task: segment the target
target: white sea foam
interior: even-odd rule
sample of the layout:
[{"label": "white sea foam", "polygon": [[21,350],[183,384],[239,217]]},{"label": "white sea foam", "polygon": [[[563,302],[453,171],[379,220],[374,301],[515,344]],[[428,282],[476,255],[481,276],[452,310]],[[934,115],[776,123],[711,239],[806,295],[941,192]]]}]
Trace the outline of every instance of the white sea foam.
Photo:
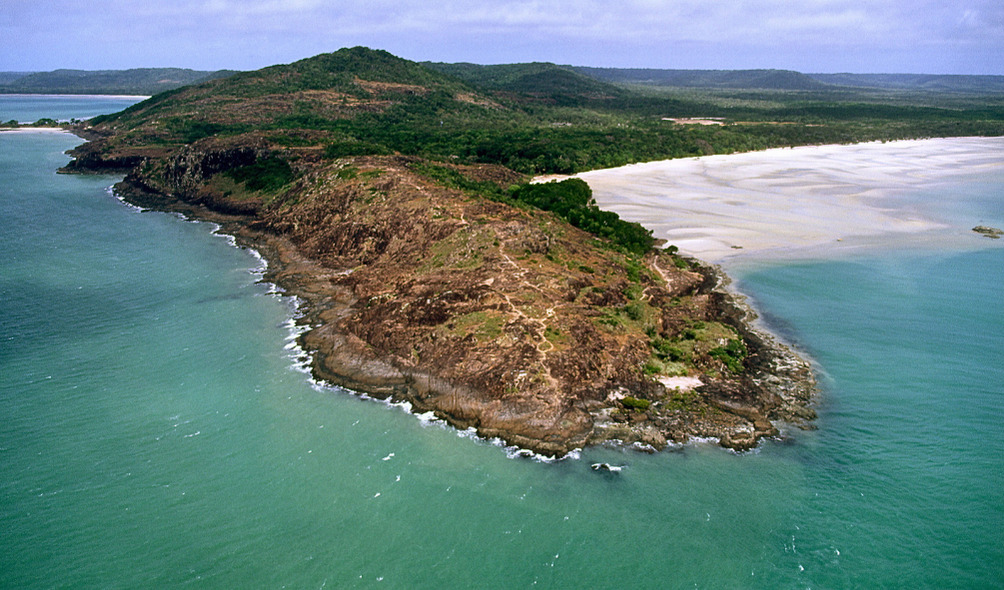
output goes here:
[{"label": "white sea foam", "polygon": [[707,437],[691,436],[687,441],[686,445],[709,444],[713,444],[717,445],[720,444],[720,438],[716,437]]},{"label": "white sea foam", "polygon": [[424,425],[430,424],[434,422],[441,422],[440,418],[437,417],[433,411],[428,411],[423,413],[415,414],[416,418]]},{"label": "white sea foam", "polygon": [[[258,276],[259,280],[260,280],[268,268],[268,260],[263,256],[255,248],[247,248],[247,250],[256,260],[258,264],[250,269],[250,273]],[[272,283],[268,283],[273,289],[277,287]],[[274,292],[271,288],[269,292],[270,293]]]},{"label": "white sea foam", "polygon": [[120,194],[116,190],[115,192],[114,186],[110,186],[105,189],[106,192],[128,208],[133,210],[137,212],[143,212],[147,210],[144,208],[129,202]]}]

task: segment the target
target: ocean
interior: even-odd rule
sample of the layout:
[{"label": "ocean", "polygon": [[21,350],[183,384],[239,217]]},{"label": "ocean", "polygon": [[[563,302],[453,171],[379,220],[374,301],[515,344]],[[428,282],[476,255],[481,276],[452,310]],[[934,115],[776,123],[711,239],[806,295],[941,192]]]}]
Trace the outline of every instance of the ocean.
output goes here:
[{"label": "ocean", "polygon": [[[208,225],[125,205],[108,190],[117,177],[56,175],[78,138],[65,133],[0,132],[0,268],[0,588],[254,587],[259,588],[991,588],[1004,586],[1004,250],[989,238],[970,249],[890,249],[837,260],[776,261],[738,266],[731,273],[772,330],[812,358],[820,378],[817,430],[788,430],[785,437],[740,455],[702,442],[651,455],[615,448],[594,448],[552,463],[514,457],[513,451],[408,413],[405,409],[312,383],[295,342],[296,302],[260,280],[264,262]],[[986,225],[1004,226],[1004,177],[960,174],[951,209],[978,211]],[[85,117],[106,106],[78,96],[41,115],[33,97],[3,97],[0,120]],[[619,473],[594,473],[589,464],[600,461],[625,466]],[[915,195],[919,203],[943,198],[941,192]]]}]

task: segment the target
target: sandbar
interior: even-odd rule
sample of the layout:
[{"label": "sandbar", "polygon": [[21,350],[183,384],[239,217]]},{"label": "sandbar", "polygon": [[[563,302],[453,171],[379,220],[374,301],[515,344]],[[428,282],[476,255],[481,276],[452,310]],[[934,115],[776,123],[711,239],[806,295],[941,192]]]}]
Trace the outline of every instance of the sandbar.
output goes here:
[{"label": "sandbar", "polygon": [[788,257],[825,249],[828,256],[880,244],[908,243],[911,237],[951,229],[960,235],[969,234],[968,228],[951,228],[949,222],[902,195],[930,188],[963,174],[1004,172],[1004,137],[988,138],[947,138],[773,149],[732,155],[710,156],[652,162],[577,174],[590,185],[598,206],[651,229],[654,236],[678,247],[682,253],[716,264],[735,258]]}]

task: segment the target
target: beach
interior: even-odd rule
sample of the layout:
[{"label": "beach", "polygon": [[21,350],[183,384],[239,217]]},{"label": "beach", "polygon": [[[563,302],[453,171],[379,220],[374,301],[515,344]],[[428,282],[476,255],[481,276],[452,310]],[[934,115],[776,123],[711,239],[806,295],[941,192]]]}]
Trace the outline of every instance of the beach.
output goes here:
[{"label": "beach", "polygon": [[651,229],[655,237],[679,248],[681,252],[715,264],[737,258],[837,257],[877,246],[906,245],[919,239],[964,244],[980,238],[970,230],[981,221],[960,225],[934,209],[917,206],[917,202],[901,196],[921,190],[936,190],[939,184],[950,182],[961,170],[1000,173],[1004,168],[1004,138],[941,138],[935,139],[771,149],[765,151],[652,162],[577,174],[590,185],[598,206]]}]

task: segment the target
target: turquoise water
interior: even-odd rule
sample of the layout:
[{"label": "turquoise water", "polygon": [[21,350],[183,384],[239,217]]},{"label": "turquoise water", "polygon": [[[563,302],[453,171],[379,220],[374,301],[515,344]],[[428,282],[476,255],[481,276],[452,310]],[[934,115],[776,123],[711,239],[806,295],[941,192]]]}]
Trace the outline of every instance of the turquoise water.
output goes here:
[{"label": "turquoise water", "polygon": [[0,123],[15,120],[21,123],[31,123],[43,118],[51,118],[61,121],[66,121],[72,118],[85,119],[118,111],[138,101],[141,97],[96,96],[76,95],[8,95],[0,94]]},{"label": "turquoise water", "polygon": [[[818,428],[739,456],[709,445],[691,445],[651,456],[607,448],[584,451],[581,458],[549,463],[509,458],[505,449],[405,413],[402,409],[311,384],[291,346],[294,303],[259,282],[261,261],[213,232],[213,226],[125,206],[106,190],[116,178],[55,175],[77,138],[54,134],[0,133],[0,487],[0,587],[134,588],[158,586],[300,588],[386,587],[715,588],[992,588],[1004,585],[1004,380],[1003,249],[986,239],[986,249],[946,252],[889,252],[848,261],[779,264],[743,271],[739,282],[764,311],[770,325],[813,355],[823,382]],[[1001,184],[986,183],[969,194],[989,223],[1001,226]],[[620,474],[597,474],[588,465],[599,460],[627,465]]]}]

